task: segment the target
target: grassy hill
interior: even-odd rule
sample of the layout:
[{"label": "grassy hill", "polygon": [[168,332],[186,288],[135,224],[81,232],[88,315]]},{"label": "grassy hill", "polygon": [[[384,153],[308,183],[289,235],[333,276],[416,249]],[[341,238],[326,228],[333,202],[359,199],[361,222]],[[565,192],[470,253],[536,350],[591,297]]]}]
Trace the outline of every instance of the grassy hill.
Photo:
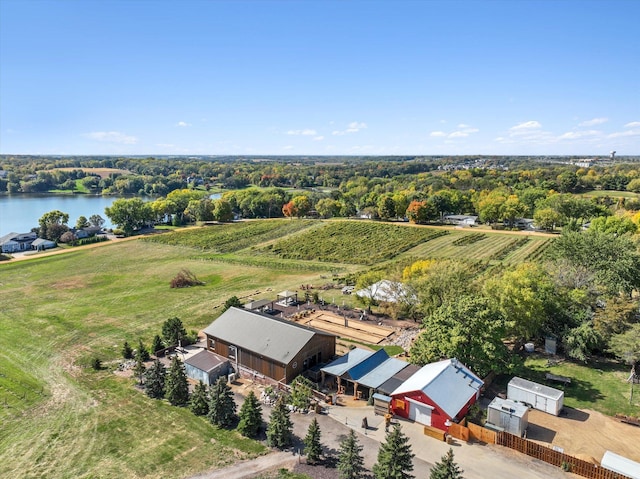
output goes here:
[{"label": "grassy hill", "polygon": [[[295,289],[301,284],[323,284],[328,271],[353,272],[389,258],[451,257],[489,260],[497,264],[516,262],[535,256],[550,239],[496,233],[452,230],[445,234],[438,229],[368,222],[276,220],[219,226],[171,233],[146,240],[128,241],[42,258],[0,265],[0,423],[0,477],[86,478],[91,477],[180,477],[264,453],[265,447],[231,432],[219,431],[187,411],[148,398],[134,389],[134,381],[113,375],[125,339],[135,345],[140,337],[148,345],[165,320],[176,315],[188,329],[200,330],[216,317],[220,305],[230,297],[264,297],[284,289]],[[191,270],[206,285],[187,289],[171,289],[168,282],[183,268]],[[89,367],[92,357],[100,357],[106,368],[95,372]]]}]

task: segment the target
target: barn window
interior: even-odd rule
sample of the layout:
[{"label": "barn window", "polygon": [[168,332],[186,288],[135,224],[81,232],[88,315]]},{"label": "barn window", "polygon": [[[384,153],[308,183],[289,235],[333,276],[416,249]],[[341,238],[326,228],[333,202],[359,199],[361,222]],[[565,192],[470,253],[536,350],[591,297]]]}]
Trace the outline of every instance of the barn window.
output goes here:
[{"label": "barn window", "polygon": [[215,339],[211,338],[209,340],[209,347],[211,350],[215,350]]},{"label": "barn window", "polygon": [[237,360],[237,350],[236,346],[230,345],[229,347],[228,358],[233,360]]}]

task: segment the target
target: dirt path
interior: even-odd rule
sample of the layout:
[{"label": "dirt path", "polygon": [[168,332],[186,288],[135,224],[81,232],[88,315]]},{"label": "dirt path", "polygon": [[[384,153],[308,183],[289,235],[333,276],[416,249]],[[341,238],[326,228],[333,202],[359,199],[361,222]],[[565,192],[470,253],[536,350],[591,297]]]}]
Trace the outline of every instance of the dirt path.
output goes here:
[{"label": "dirt path", "polygon": [[261,473],[281,468],[291,469],[299,460],[299,456],[295,456],[290,452],[276,452],[250,460],[241,462],[229,467],[192,476],[190,479],[244,479],[252,478]]}]

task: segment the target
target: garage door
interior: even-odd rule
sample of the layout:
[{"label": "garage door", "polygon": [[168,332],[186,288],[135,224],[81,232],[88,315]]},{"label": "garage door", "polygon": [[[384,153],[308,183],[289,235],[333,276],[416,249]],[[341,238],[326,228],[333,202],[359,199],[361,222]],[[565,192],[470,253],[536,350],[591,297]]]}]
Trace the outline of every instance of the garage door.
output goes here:
[{"label": "garage door", "polygon": [[431,426],[431,413],[432,407],[420,402],[407,398],[406,398],[409,403],[409,419],[424,425]]}]

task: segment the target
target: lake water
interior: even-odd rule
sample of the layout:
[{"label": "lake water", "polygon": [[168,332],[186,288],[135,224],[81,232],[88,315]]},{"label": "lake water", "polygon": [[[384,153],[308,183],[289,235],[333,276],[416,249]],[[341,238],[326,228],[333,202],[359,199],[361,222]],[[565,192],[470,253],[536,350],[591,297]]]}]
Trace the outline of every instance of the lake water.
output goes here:
[{"label": "lake water", "polygon": [[8,196],[0,196],[0,236],[13,232],[22,233],[29,232],[31,228],[38,227],[38,220],[43,214],[53,210],[59,210],[69,215],[69,226],[74,226],[79,216],[84,216],[88,219],[91,215],[98,214],[105,220],[105,227],[112,227],[104,211],[106,207],[111,206],[117,197],[94,195],[12,195]]},{"label": "lake water", "polygon": [[[70,215],[68,226],[73,227],[80,216],[84,216],[88,219],[91,215],[98,214],[105,220],[105,228],[111,228],[115,226],[111,224],[105,213],[105,208],[113,204],[118,197],[95,195],[0,195],[0,237],[12,232],[21,233],[29,232],[31,228],[38,227],[38,220],[44,214],[53,210],[59,210]],[[211,199],[219,199],[221,194],[212,194]],[[152,200],[152,198],[142,197],[143,201]]]}]

